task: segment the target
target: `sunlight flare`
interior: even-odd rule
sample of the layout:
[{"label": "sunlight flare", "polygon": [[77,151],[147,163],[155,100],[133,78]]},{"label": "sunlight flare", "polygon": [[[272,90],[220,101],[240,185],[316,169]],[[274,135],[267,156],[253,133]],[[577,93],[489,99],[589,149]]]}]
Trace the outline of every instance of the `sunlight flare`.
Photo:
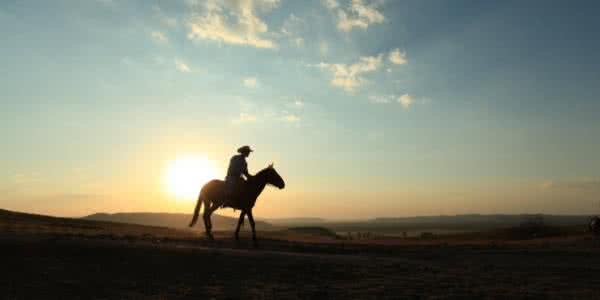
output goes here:
[{"label": "sunlight flare", "polygon": [[178,199],[193,200],[198,194],[203,184],[216,177],[217,172],[213,162],[202,156],[192,155],[188,156],[179,157],[168,163],[165,173],[164,179],[167,190]]}]

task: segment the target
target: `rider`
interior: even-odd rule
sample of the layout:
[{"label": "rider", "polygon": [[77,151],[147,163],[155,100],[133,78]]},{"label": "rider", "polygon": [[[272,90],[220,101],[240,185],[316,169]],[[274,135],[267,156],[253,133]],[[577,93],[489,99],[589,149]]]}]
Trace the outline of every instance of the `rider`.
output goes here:
[{"label": "rider", "polygon": [[239,148],[237,151],[239,154],[233,156],[230,160],[230,162],[225,180],[226,184],[226,196],[228,200],[227,202],[231,202],[238,195],[240,190],[245,182],[242,175],[248,180],[253,177],[251,176],[248,171],[246,159],[253,151],[250,147],[246,145]]}]

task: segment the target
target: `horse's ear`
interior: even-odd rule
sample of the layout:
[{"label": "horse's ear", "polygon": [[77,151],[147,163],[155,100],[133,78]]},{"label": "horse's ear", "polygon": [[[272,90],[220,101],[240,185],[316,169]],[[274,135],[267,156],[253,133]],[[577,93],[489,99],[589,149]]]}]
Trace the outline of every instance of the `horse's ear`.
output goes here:
[{"label": "horse's ear", "polygon": [[273,163],[269,164],[268,168],[274,168],[274,163],[272,162]]}]

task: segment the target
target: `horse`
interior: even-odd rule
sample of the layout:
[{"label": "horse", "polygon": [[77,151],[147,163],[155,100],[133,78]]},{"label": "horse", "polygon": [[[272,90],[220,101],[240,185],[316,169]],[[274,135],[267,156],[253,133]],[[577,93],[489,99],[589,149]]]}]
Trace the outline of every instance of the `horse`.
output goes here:
[{"label": "horse", "polygon": [[250,223],[252,231],[252,238],[255,243],[256,239],[255,224],[252,211],[257,199],[267,185],[272,185],[280,189],[285,188],[285,182],[277,172],[271,163],[269,166],[248,179],[243,188],[239,191],[237,199],[231,199],[235,201],[226,202],[225,192],[226,188],[224,181],[215,179],[208,182],[201,188],[195,208],[193,218],[188,226],[191,227],[196,224],[202,204],[204,204],[204,208],[203,217],[206,234],[210,241],[214,239],[212,232],[211,214],[218,209],[228,207],[241,210],[235,234],[235,239],[239,241],[239,231],[246,215]]}]

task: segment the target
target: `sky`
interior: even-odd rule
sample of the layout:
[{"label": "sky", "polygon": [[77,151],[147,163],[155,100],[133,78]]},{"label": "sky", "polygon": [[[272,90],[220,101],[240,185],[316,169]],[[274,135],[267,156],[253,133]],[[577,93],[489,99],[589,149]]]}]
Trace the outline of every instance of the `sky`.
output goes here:
[{"label": "sky", "polygon": [[338,219],[477,213],[524,213],[587,214],[600,213],[600,30],[597,1],[550,1],[318,0],[312,1],[266,0],[149,1],[135,0],[59,0],[53,1],[5,0],[0,2],[0,138],[0,208],[62,216],[81,216],[97,212],[151,211],[192,213],[195,197],[176,197],[165,184],[165,172],[182,157],[201,157],[213,167],[206,175],[223,179],[229,159],[240,145],[249,144],[256,150],[248,160],[251,174],[273,163],[286,182],[285,190],[267,189],[257,203],[254,216],[268,218],[311,216]]}]

